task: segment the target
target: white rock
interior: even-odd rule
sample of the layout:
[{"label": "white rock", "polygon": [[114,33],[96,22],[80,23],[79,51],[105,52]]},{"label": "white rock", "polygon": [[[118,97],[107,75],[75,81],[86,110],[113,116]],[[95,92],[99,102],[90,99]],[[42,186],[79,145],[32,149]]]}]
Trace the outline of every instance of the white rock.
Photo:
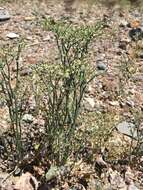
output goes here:
[{"label": "white rock", "polygon": [[47,35],[44,39],[43,37],[43,41],[50,41],[51,40],[51,36],[49,35]]},{"label": "white rock", "polygon": [[24,121],[27,123],[32,123],[34,119],[34,117],[30,114],[25,114],[22,119]]},{"label": "white rock", "polygon": [[109,101],[109,104],[112,106],[119,106],[119,102],[117,101]]},{"label": "white rock", "polygon": [[7,38],[11,39],[19,38],[19,35],[13,32],[11,32],[7,34],[6,37],[9,37]]},{"label": "white rock", "polygon": [[140,190],[133,184],[132,184],[128,186],[128,190]]},{"label": "white rock", "polygon": [[0,7],[0,21],[4,21],[9,20],[11,16],[10,16],[8,11],[3,8]]},{"label": "white rock", "polygon": [[120,20],[119,26],[122,27],[126,27],[128,24],[129,23],[125,20]]},{"label": "white rock", "polygon": [[59,168],[55,166],[51,166],[51,167],[46,174],[46,180],[49,181],[54,178],[57,177],[59,169],[57,169]]},{"label": "white rock", "polygon": [[87,96],[84,100],[84,105],[86,109],[86,110],[91,111],[93,111],[95,106],[95,103],[94,98],[88,97]]},{"label": "white rock", "polygon": [[120,123],[119,123],[116,127],[119,132],[132,138],[137,139],[138,139],[138,135],[136,127],[133,123],[129,123],[129,122],[124,121]]}]

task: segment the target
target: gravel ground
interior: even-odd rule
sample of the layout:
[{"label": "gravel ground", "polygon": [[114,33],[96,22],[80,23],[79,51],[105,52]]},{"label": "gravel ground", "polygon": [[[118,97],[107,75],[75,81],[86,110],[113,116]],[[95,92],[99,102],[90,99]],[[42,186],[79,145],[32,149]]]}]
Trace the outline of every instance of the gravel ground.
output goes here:
[{"label": "gravel ground", "polygon": [[[3,9],[9,11],[10,18],[4,21],[0,21],[0,47],[8,43],[16,43],[20,38],[24,38],[26,42],[26,47],[22,54],[22,63],[21,67],[23,72],[30,72],[29,68],[31,64],[36,64],[44,60],[52,61],[56,58],[55,49],[55,45],[53,37],[50,32],[43,30],[41,23],[43,18],[49,18],[51,17],[57,20],[69,21],[75,24],[94,24],[99,20],[106,21],[106,28],[102,37],[95,39],[91,48],[89,61],[99,70],[107,70],[105,76],[99,77],[95,80],[89,88],[85,102],[85,107],[91,111],[98,110],[103,110],[106,112],[116,113],[116,115],[123,116],[129,119],[133,119],[132,110],[135,109],[142,113],[143,109],[143,37],[135,42],[129,35],[131,30],[143,27],[143,12],[137,7],[130,7],[115,5],[111,7],[105,6],[102,4],[89,4],[85,1],[74,1],[72,4],[70,0],[60,1],[57,0],[53,1],[42,1],[32,0],[34,1],[26,0],[28,1],[8,2],[1,3],[0,11]],[[121,76],[119,67],[121,63],[125,66],[127,61],[131,73],[131,77],[123,88],[124,96],[119,96],[118,93],[120,86],[120,80],[124,79],[122,74]],[[0,114],[1,121],[0,126],[5,127],[6,125],[5,117],[3,115],[5,111],[3,106],[0,110],[1,116]],[[143,118],[141,118],[141,123],[143,123]],[[125,130],[127,131],[126,125]]]}]

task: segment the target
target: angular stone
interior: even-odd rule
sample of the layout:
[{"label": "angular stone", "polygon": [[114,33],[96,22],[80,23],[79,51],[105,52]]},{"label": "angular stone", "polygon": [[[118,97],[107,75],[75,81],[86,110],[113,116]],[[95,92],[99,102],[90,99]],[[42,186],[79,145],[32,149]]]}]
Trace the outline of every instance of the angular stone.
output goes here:
[{"label": "angular stone", "polygon": [[10,16],[8,11],[4,9],[0,9],[0,21],[5,21],[10,19],[12,17]]},{"label": "angular stone", "polygon": [[129,122],[124,121],[120,123],[119,123],[116,128],[117,128],[118,131],[123,134],[135,139],[138,139],[138,135],[136,127],[133,123],[129,123]]},{"label": "angular stone", "polygon": [[84,100],[84,106],[87,111],[91,111],[91,112],[95,110],[95,103],[94,99],[90,97],[86,97]]},{"label": "angular stone", "polygon": [[119,24],[120,27],[126,27],[128,24],[129,23],[125,20],[121,20]]},{"label": "angular stone", "polygon": [[19,38],[19,35],[15,33],[11,32],[7,34],[6,37],[9,37],[7,38],[11,39]]},{"label": "angular stone", "polygon": [[33,16],[28,16],[24,18],[24,21],[31,21],[35,19],[35,17]]},{"label": "angular stone", "polygon": [[97,62],[97,69],[99,70],[103,70],[101,71],[106,70],[107,70],[107,65],[105,63],[98,61]]},{"label": "angular stone", "polygon": [[25,114],[22,119],[24,121],[27,123],[32,123],[34,119],[32,115],[30,114]]},{"label": "angular stone", "polygon": [[143,52],[141,51],[140,50],[137,54],[138,57],[142,59],[143,59]]},{"label": "angular stone", "polygon": [[32,69],[30,68],[23,68],[20,72],[21,77],[22,76],[26,76],[32,74]]},{"label": "angular stone", "polygon": [[46,180],[49,181],[56,177],[57,177],[59,171],[58,167],[54,166],[51,166],[51,167],[46,174]]},{"label": "angular stone", "polygon": [[132,184],[128,186],[128,190],[140,190],[133,184]]},{"label": "angular stone", "polygon": [[143,37],[143,30],[142,32],[141,28],[134,28],[130,30],[129,33],[129,37],[134,41],[141,40]]},{"label": "angular stone", "polygon": [[137,74],[133,76],[133,80],[136,81],[142,82],[143,80],[143,75],[141,74]]},{"label": "angular stone", "polygon": [[111,101],[108,103],[112,106],[119,106],[119,102],[117,101]]}]

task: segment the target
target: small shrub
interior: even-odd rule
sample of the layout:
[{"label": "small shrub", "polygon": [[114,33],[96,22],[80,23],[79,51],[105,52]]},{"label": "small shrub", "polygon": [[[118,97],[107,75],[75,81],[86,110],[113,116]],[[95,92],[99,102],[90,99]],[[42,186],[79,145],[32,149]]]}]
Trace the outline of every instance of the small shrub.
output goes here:
[{"label": "small shrub", "polygon": [[62,165],[73,152],[75,144],[75,136],[78,129],[77,119],[80,113],[80,108],[81,104],[86,88],[91,81],[95,78],[96,74],[95,69],[87,62],[86,58],[89,48],[89,46],[95,36],[97,36],[100,34],[103,27],[102,23],[99,23],[95,26],[82,26],[78,27],[58,22],[45,21],[45,26],[48,30],[52,31],[55,37],[59,58],[57,62],[52,63],[42,63],[34,67],[36,77],[35,84],[37,88],[35,96],[38,97],[40,102],[39,105],[46,122],[45,123],[45,127],[46,137],[44,146],[48,146],[51,153],[48,158],[55,162]]},{"label": "small shrub", "polygon": [[[23,107],[25,99],[26,93],[26,88],[23,83],[23,82],[20,77],[19,71],[20,65],[20,57],[21,51],[23,47],[23,43],[19,42],[18,46],[8,45],[6,46],[1,49],[0,56],[0,94],[4,101],[8,110],[10,121],[10,129],[13,140],[13,143],[10,142],[10,147],[15,150],[16,150],[16,154],[17,160],[20,160],[23,156],[23,149],[21,135],[21,120],[23,112]],[[15,73],[11,70],[13,65],[17,69]],[[7,151],[9,151],[8,148]]]}]

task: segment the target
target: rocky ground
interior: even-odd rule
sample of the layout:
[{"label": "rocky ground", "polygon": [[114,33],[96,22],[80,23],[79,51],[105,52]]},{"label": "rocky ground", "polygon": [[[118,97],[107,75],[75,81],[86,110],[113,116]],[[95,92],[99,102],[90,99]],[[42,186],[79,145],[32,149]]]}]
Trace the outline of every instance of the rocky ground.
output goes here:
[{"label": "rocky ground", "polygon": [[[112,156],[113,149],[116,155],[120,155],[122,149],[128,149],[128,144],[133,141],[133,145],[138,143],[138,130],[141,137],[143,133],[143,63],[143,15],[139,7],[131,7],[116,5],[111,8],[102,4],[90,4],[85,1],[77,2],[76,0],[73,4],[69,1],[36,1],[27,0],[16,2],[2,2],[0,5],[0,45],[1,48],[6,44],[15,42],[22,38],[26,41],[26,47],[22,53],[22,63],[20,71],[22,76],[31,74],[30,66],[38,63],[44,60],[52,61],[55,57],[55,46],[52,34],[42,28],[41,23],[43,19],[52,17],[56,20],[61,20],[77,24],[93,24],[100,20],[104,21],[106,25],[105,31],[100,38],[95,39],[90,51],[90,61],[98,71],[106,71],[106,75],[97,77],[90,86],[84,99],[84,106],[86,113],[84,119],[84,126],[89,125],[92,127],[93,123],[96,122],[96,116],[94,119],[94,112],[105,113],[111,115],[110,119],[104,120],[105,124],[103,130],[108,127],[114,131],[108,143],[103,144],[104,152],[107,145],[110,157],[116,159],[115,163],[110,163],[110,158],[107,163],[99,155],[95,155],[95,164],[102,165],[107,169],[102,174],[99,180],[93,168],[93,165],[86,165],[84,162],[76,164],[74,168],[70,169],[70,174],[67,168],[63,170],[64,175],[70,175],[70,181],[66,180],[58,186],[52,189],[89,189],[93,190],[99,189],[109,189],[134,190],[143,189],[143,145],[141,144],[139,151],[138,156],[132,155],[132,159],[136,160],[133,166],[125,163],[120,163],[116,156]],[[3,189],[15,189],[32,190],[37,189],[38,183],[37,179],[33,175],[35,174],[26,173],[19,177],[14,178],[10,176],[6,182],[4,182],[7,175],[4,171],[4,167],[5,163],[3,162],[0,167],[4,173],[0,172],[0,179]],[[39,126],[43,126],[43,119],[35,118],[31,112],[24,115],[23,122],[26,123],[24,130],[32,133],[36,135],[34,132],[39,130]],[[7,111],[3,105],[2,101],[0,101],[0,132],[1,136],[8,128],[7,119]],[[51,180],[56,176],[63,176],[61,167],[49,170],[48,177],[49,184],[44,185],[39,189],[51,189],[52,184]],[[87,187],[82,180],[86,178],[86,175],[90,176]],[[32,100],[29,100],[29,106],[34,106]],[[136,120],[139,121],[138,128],[136,128]],[[103,182],[104,187],[100,187]],[[76,184],[71,187],[70,184]],[[120,173],[124,172],[124,176]],[[34,189],[32,184],[34,184]]]}]

